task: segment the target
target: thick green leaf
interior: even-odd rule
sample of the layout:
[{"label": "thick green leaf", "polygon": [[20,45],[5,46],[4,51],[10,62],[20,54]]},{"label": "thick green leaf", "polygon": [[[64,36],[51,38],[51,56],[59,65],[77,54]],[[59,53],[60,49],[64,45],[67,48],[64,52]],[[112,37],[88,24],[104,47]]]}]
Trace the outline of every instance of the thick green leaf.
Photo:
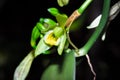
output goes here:
[{"label": "thick green leaf", "polygon": [[39,42],[35,50],[35,57],[36,57],[41,54],[45,52],[46,51],[52,47],[48,45],[44,42],[44,36]]},{"label": "thick green leaf", "polygon": [[61,38],[60,43],[57,50],[59,55],[62,55],[65,45],[66,41],[66,32],[64,32],[64,33],[60,38],[60,40]]},{"label": "thick green leaf", "polygon": [[28,74],[32,63],[34,58],[34,51],[31,51],[22,61],[18,66],[15,71],[14,76],[14,80],[25,80],[25,79]]},{"label": "thick green leaf", "polygon": [[52,64],[49,66],[48,67],[44,72],[40,80],[75,80],[75,59],[73,51],[69,51],[68,55],[67,53],[62,55],[62,56],[59,57],[59,59],[53,59],[56,60],[52,62],[56,62],[56,64]]}]

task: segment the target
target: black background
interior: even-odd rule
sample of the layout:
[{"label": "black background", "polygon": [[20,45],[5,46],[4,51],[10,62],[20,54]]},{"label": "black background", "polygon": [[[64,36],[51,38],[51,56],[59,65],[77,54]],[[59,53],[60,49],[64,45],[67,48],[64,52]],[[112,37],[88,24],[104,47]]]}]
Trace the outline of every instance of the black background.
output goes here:
[{"label": "black background", "polygon": [[[79,5],[85,0],[70,0],[70,1],[69,5],[62,8],[57,5],[57,0],[0,0],[0,80],[12,80],[13,78],[13,74],[15,69],[19,63],[28,53],[31,49],[30,42],[31,33],[32,29],[40,17],[49,17],[55,19],[47,12],[47,8],[52,7],[56,7],[63,12],[69,15],[76,9],[80,6]],[[96,72],[97,76],[97,80],[119,80],[120,66],[119,67],[120,53],[120,41],[119,37],[120,31],[119,32],[120,20],[120,13],[110,24],[108,28],[106,33],[106,37],[105,41],[101,41],[101,39],[98,39],[98,40],[92,48],[88,54],[90,55],[91,61]],[[86,15],[85,22],[84,26],[88,25],[95,17],[101,13],[102,7],[102,1],[104,0],[94,0],[94,2],[93,2],[85,13]],[[82,60],[81,64],[77,66],[76,79],[79,80],[91,80],[92,78],[90,77],[91,73],[87,64],[85,56],[81,58],[78,58]],[[40,62],[39,56],[33,63],[31,70],[26,80],[39,80],[43,70],[43,68]],[[84,30],[81,30],[80,34],[78,34],[78,31],[71,33],[71,38],[74,43],[79,47],[85,42],[81,42],[85,39],[81,40],[81,39],[84,35],[88,33],[89,32],[83,29]],[[119,0],[111,0],[111,6]],[[86,37],[85,40],[87,40]]]}]

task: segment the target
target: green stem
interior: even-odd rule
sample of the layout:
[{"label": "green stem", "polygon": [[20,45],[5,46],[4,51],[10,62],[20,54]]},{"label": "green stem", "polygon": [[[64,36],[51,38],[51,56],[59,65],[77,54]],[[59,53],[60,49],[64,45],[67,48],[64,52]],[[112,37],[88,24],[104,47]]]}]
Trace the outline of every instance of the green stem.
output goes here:
[{"label": "green stem", "polygon": [[82,14],[88,6],[93,0],[86,0],[80,7],[78,10],[79,13]]},{"label": "green stem", "polygon": [[82,14],[92,1],[93,0],[87,0],[79,7],[81,8],[79,8],[73,12],[71,16],[70,16],[66,22],[66,26],[69,27],[65,30],[67,30],[67,37],[69,42],[76,51],[77,53],[79,50],[74,44],[74,42],[73,44],[69,36],[69,31],[70,27],[73,22],[74,21]]},{"label": "green stem", "polygon": [[82,48],[79,49],[85,52],[83,53],[81,54],[83,55],[87,54],[87,53],[95,42],[98,38],[104,28],[107,21],[109,15],[110,1],[111,0],[104,0],[103,9],[102,13],[102,17],[98,26],[88,41]]},{"label": "green stem", "polygon": [[[79,8],[73,12],[71,16],[67,19],[66,23],[66,27],[69,27],[70,27],[73,22],[74,21],[81,15],[92,1],[93,0],[87,0],[79,7],[81,8]],[[68,28],[68,29],[69,29],[70,28]]]}]

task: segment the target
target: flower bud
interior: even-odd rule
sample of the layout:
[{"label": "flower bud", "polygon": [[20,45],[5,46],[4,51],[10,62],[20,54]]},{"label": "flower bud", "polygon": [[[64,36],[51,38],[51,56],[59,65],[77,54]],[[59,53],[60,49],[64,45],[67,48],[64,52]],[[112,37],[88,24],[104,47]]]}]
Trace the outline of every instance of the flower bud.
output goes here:
[{"label": "flower bud", "polygon": [[55,36],[55,37],[59,38],[63,33],[64,32],[62,27],[55,27],[53,31],[53,32]]}]

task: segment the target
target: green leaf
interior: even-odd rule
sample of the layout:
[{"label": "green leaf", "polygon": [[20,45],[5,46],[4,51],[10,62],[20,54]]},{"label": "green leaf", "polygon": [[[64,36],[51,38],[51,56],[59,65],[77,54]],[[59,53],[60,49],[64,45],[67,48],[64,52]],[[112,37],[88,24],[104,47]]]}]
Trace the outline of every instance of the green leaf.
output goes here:
[{"label": "green leaf", "polygon": [[44,42],[44,36],[39,42],[35,50],[35,57],[36,57],[41,54],[45,52],[46,51],[52,47],[48,45]]},{"label": "green leaf", "polygon": [[60,43],[57,50],[59,55],[62,55],[62,53],[64,49],[66,41],[66,32],[64,32],[64,33],[60,38],[60,40],[61,38]]},{"label": "green leaf", "polygon": [[76,62],[75,64],[75,59],[73,51],[69,51],[69,53],[63,54],[63,55],[58,57],[57,59],[53,59],[53,62],[57,61],[55,62],[57,63],[53,64],[49,65],[47,69],[44,71],[42,76],[40,80],[75,80],[75,66]]},{"label": "green leaf", "polygon": [[28,74],[32,63],[34,58],[34,51],[31,51],[22,61],[18,66],[15,71],[14,76],[14,80],[25,80],[25,79]]}]

